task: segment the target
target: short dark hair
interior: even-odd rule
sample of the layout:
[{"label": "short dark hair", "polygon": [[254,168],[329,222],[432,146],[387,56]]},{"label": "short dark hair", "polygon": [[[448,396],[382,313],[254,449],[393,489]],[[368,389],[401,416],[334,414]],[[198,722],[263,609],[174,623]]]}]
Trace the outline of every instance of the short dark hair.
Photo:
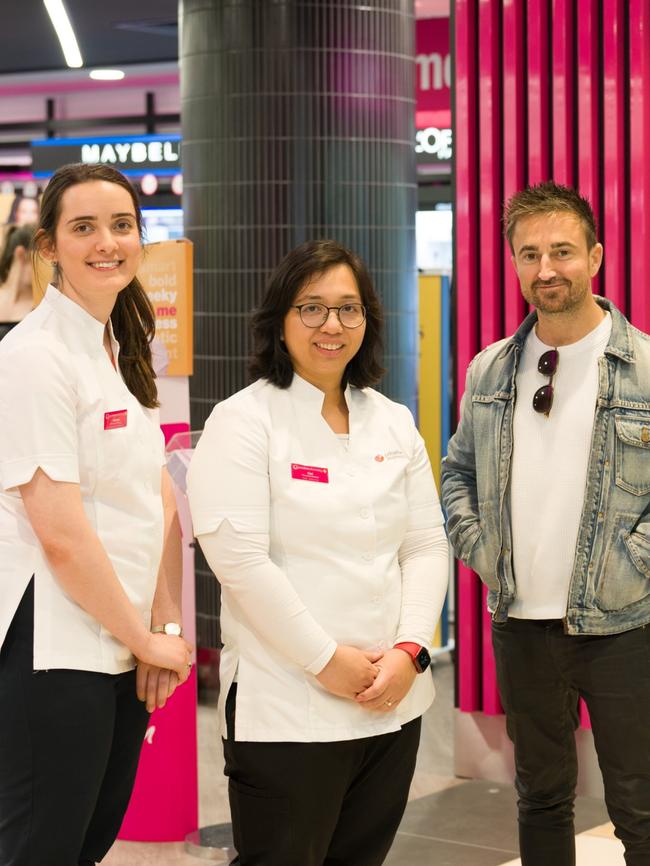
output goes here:
[{"label": "short dark hair", "polygon": [[580,220],[584,228],[588,251],[597,243],[597,228],[594,213],[589,201],[573,188],[548,181],[524,189],[514,194],[508,201],[504,210],[504,231],[512,252],[514,253],[513,237],[517,222],[523,218],[542,214],[561,213],[571,213]]},{"label": "short dark hair", "polygon": [[[152,305],[138,278],[134,277],[128,285],[119,293],[111,314],[113,330],[120,347],[118,363],[126,385],[143,406],[153,409],[159,405],[150,345],[154,337],[156,320]],[[133,204],[138,232],[142,239],[143,231],[142,215],[137,195],[130,181],[116,169],[108,165],[75,163],[59,167],[50,180],[42,197],[39,225],[34,241],[35,254],[46,243],[54,243],[64,193],[75,185],[96,181],[105,181],[122,187],[130,196]]]},{"label": "short dark hair", "polygon": [[385,372],[380,362],[382,346],[383,311],[366,266],[358,255],[334,240],[313,240],[301,244],[286,255],[270,277],[264,298],[252,317],[252,330],[254,350],[249,366],[252,379],[264,378],[281,389],[288,388],[292,381],[294,372],[290,356],[281,337],[285,318],[300,290],[312,279],[339,265],[347,265],[353,272],[366,313],[366,329],[361,346],[344,371],[343,384],[363,388],[377,383]]}]

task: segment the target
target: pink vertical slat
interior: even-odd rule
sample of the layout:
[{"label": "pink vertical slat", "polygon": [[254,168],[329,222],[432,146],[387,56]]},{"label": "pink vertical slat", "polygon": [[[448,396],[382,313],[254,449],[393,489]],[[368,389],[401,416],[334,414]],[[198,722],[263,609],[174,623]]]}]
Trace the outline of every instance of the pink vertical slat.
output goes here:
[{"label": "pink vertical slat", "polygon": [[482,709],[485,714],[490,715],[501,714],[503,711],[500,700],[497,683],[495,663],[492,644],[491,629],[491,616],[487,607],[488,588],[483,584],[481,588],[482,606],[482,672],[483,676]]},{"label": "pink vertical slat", "polygon": [[[476,174],[478,130],[476,120],[477,95],[476,88],[476,0],[456,0],[454,36],[456,79],[454,112],[456,188],[456,300],[457,318],[456,341],[456,367],[459,399],[462,394],[465,372],[477,348],[477,299],[478,267],[477,178]],[[479,585],[474,574],[460,563],[458,569],[458,611],[459,629],[457,633],[459,672],[459,708],[464,711],[480,710],[480,628]]]},{"label": "pink vertical slat", "polygon": [[[503,196],[505,202],[525,185],[525,155],[524,150],[526,117],[524,95],[525,67],[523,26],[524,12],[523,0],[503,0],[503,45],[502,52],[503,74]],[[513,333],[521,322],[525,314],[525,304],[519,288],[519,283],[510,261],[511,255],[509,245],[504,241],[504,327],[506,335]]]},{"label": "pink vertical slat", "polygon": [[[601,132],[599,108],[599,76],[600,72],[599,49],[599,26],[597,4],[587,3],[580,7],[579,26],[577,30],[578,72],[577,126],[578,144],[578,184],[580,191],[590,202],[595,214],[600,234],[602,230],[600,216],[600,194],[602,185],[599,178],[600,162],[600,138]],[[597,275],[592,284],[594,293],[601,294],[601,278]]]},{"label": "pink vertical slat", "polygon": [[[479,26],[479,160],[480,187],[479,200],[480,248],[480,343],[482,348],[502,337],[502,243],[500,227],[502,158],[500,137],[501,84],[500,79],[499,4],[494,0],[479,0],[478,18]],[[485,712],[494,713],[500,710],[490,635],[490,617],[483,605],[482,620],[482,707]]]},{"label": "pink vertical slat", "polygon": [[499,9],[496,0],[479,0],[479,164],[480,188],[479,197],[480,217],[480,344],[481,348],[501,338],[501,235],[499,217],[501,206],[501,178],[502,168],[500,140],[500,103]]},{"label": "pink vertical slat", "polygon": [[634,324],[643,331],[650,332],[650,296],[647,283],[647,266],[644,268],[645,251],[650,250],[650,168],[647,163],[650,150],[650,5],[647,0],[630,0],[630,42],[629,46],[630,68],[630,174],[632,180],[630,187],[630,267],[631,308],[629,314]]},{"label": "pink vertical slat", "polygon": [[624,0],[603,0],[603,96],[604,132],[603,163],[605,183],[604,196],[603,236],[605,249],[605,293],[625,314],[626,282],[626,240],[627,226],[626,211],[627,189],[625,181],[625,164],[626,160],[624,66],[625,42]]},{"label": "pink vertical slat", "polygon": [[549,8],[547,0],[528,0],[527,44],[528,64],[528,180],[531,185],[548,180],[550,175],[549,130],[549,43]]},{"label": "pink vertical slat", "polygon": [[575,180],[574,163],[574,130],[575,124],[574,101],[574,13],[572,0],[553,0],[552,31],[552,86],[553,124],[553,177],[556,182],[570,186],[574,185]]}]

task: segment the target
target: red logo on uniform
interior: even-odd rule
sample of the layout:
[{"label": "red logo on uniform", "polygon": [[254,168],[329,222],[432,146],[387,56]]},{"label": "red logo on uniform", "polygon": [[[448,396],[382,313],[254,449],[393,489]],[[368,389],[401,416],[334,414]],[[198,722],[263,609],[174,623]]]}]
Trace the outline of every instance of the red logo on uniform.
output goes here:
[{"label": "red logo on uniform", "polygon": [[374,457],[376,462],[383,462],[385,458],[384,455],[380,454],[379,454]]}]

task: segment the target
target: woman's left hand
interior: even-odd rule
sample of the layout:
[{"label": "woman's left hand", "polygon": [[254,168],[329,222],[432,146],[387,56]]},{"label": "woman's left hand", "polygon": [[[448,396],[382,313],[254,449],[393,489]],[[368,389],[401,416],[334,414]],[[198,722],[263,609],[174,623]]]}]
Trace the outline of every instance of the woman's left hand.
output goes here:
[{"label": "woman's left hand", "polygon": [[175,672],[157,667],[137,660],[136,687],[137,697],[146,704],[147,711],[151,713],[156,708],[162,709],[175,690],[179,682],[178,676]]},{"label": "woman's left hand", "polygon": [[409,691],[412,686],[417,674],[411,657],[401,649],[391,649],[384,654],[377,666],[380,670],[373,684],[356,696],[355,700],[365,709],[379,711],[392,712]]}]

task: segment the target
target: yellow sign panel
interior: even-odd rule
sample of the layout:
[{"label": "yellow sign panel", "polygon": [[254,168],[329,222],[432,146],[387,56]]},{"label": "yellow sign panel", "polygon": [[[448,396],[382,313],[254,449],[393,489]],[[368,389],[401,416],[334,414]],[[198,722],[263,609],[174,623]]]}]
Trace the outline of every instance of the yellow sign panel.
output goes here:
[{"label": "yellow sign panel", "polygon": [[156,317],[156,339],[166,351],[168,363],[165,376],[187,376],[193,373],[193,346],[192,243],[185,239],[163,241],[146,245],[138,276],[152,304]]}]

